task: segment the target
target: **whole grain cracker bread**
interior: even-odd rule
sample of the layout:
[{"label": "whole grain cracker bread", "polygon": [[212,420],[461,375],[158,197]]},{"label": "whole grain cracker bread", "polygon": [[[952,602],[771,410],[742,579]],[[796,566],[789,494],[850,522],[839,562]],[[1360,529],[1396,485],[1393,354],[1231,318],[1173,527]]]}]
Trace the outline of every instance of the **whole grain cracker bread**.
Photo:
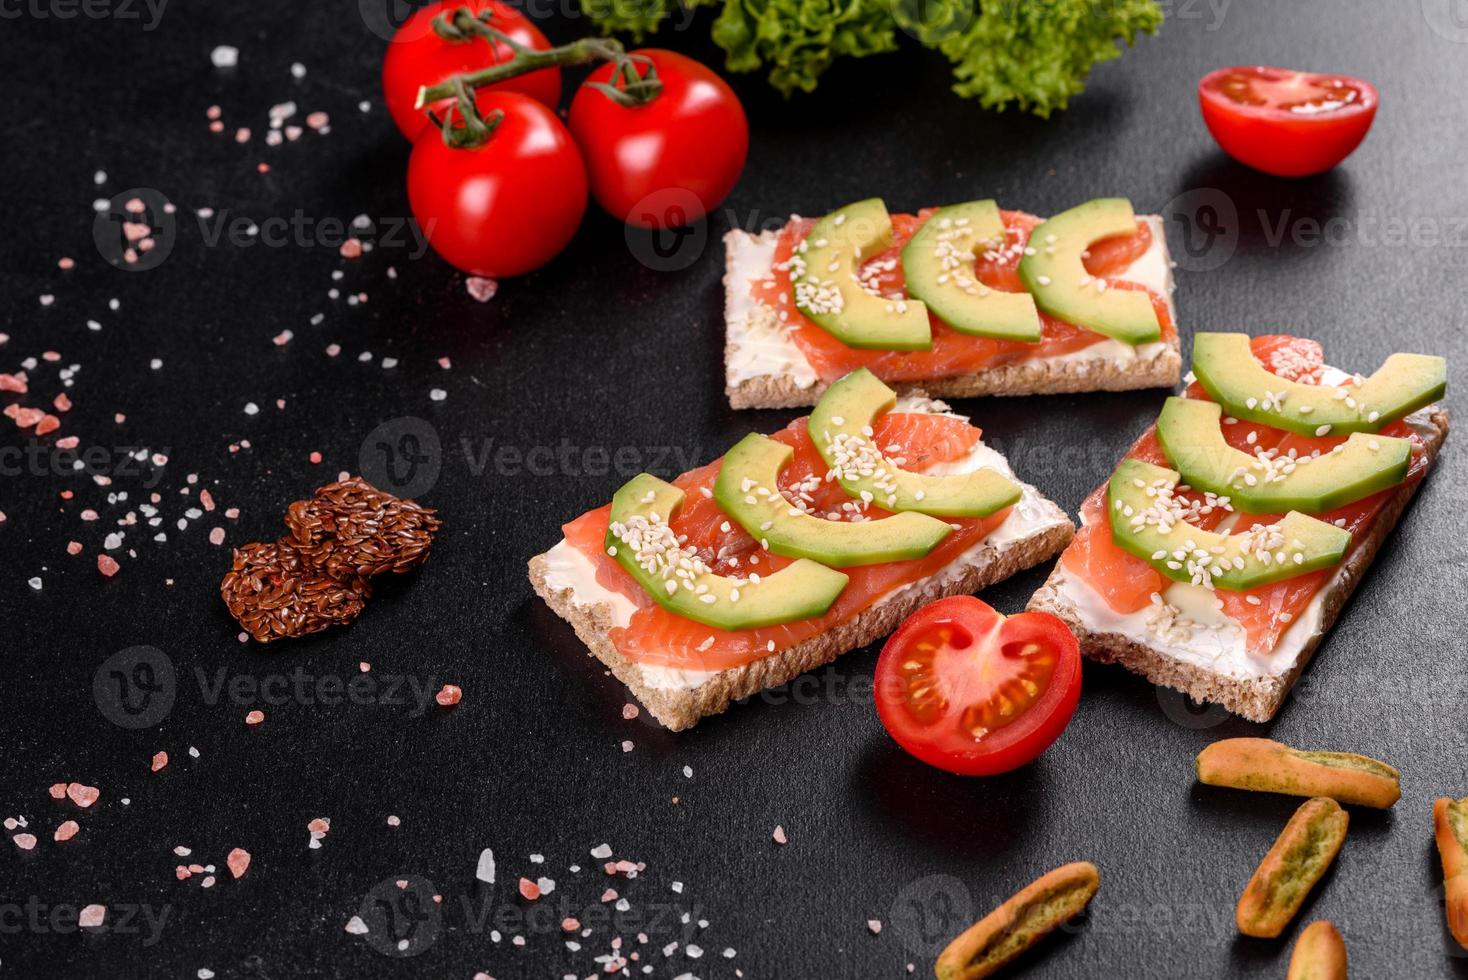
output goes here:
[{"label": "whole grain cracker bread", "polygon": [[[962,375],[909,382],[885,382],[901,395],[919,389],[936,398],[950,398],[1116,391],[1175,386],[1181,378],[1180,336],[1176,333],[1149,355],[1123,365],[1102,354],[1086,357],[1082,351],[1062,359],[1039,359],[990,367]],[[830,383],[819,379],[804,388],[789,371],[735,381],[726,369],[736,355],[732,327],[737,315],[734,308],[736,292],[748,290],[748,283],[739,281],[736,271],[738,249],[754,244],[771,245],[779,233],[772,230],[756,235],[735,228],[724,235],[726,262],[724,278],[726,341],[725,350],[726,392],[732,408],[781,408],[814,406]]]},{"label": "whole grain cracker bread", "polygon": [[[1379,512],[1369,534],[1355,547],[1324,591],[1320,629],[1307,640],[1291,669],[1276,675],[1246,679],[1238,678],[1172,657],[1165,652],[1121,634],[1091,628],[1080,613],[1060,592],[1068,574],[1059,562],[1028,604],[1030,610],[1049,612],[1067,622],[1080,640],[1082,654],[1099,662],[1119,664],[1156,684],[1177,690],[1196,700],[1217,704],[1251,721],[1266,722],[1276,714],[1295,682],[1341,614],[1346,604],[1423,481],[1419,479],[1400,486]],[[1422,413],[1425,419],[1423,436],[1430,470],[1448,434],[1449,418],[1447,411],[1435,405]]]},{"label": "whole grain cracker bread", "polygon": [[548,580],[550,556],[544,553],[529,560],[529,576],[536,593],[563,619],[570,623],[590,653],[607,666],[659,722],[674,732],[688,728],[704,717],[724,711],[732,702],[785,683],[848,652],[874,642],[889,633],[921,606],[940,598],[974,593],[1055,556],[1069,543],[1075,528],[1063,511],[1028,487],[1045,509],[1044,520],[1057,522],[1028,536],[985,549],[979,561],[966,565],[956,576],[951,565],[915,583],[851,619],[797,645],[745,665],[721,671],[691,689],[656,688],[646,684],[640,667],[620,654],[609,635],[613,626],[612,609],[605,603],[577,604],[572,589],[556,589]]}]

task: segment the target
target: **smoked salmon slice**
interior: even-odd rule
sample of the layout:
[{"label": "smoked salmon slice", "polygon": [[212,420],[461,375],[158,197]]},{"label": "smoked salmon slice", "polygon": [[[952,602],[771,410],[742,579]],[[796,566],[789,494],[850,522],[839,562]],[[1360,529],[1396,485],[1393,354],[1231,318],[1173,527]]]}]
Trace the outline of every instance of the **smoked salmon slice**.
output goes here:
[{"label": "smoked salmon slice", "polygon": [[[567,542],[595,564],[597,583],[628,598],[638,607],[626,627],[612,629],[610,637],[623,657],[645,665],[714,671],[740,666],[793,646],[859,614],[888,592],[933,574],[983,539],[1008,517],[1009,508],[983,519],[951,518],[955,530],[924,558],[844,569],[851,581],[825,616],[753,630],[721,631],[680,617],[655,604],[635,581],[603,549],[611,507],[607,506],[586,513],[562,528]],[[751,572],[767,574],[788,565],[791,560],[763,551],[755,540],[720,511],[709,494],[717,476],[720,460],[683,474],[672,482],[686,493],[684,506],[670,526],[717,574],[745,576]],[[889,412],[874,423],[874,440],[890,458],[903,459],[903,468],[917,471],[965,456],[980,439],[980,430],[959,419],[938,414]],[[850,515],[857,504],[832,480],[807,431],[804,417],[770,437],[794,448],[794,458],[781,474],[780,487],[789,500],[817,515]],[[871,507],[864,513],[874,520],[890,515]]]},{"label": "smoked salmon slice", "polygon": [[[750,284],[753,295],[783,317],[791,337],[822,379],[831,382],[858,368],[866,367],[886,382],[910,382],[949,377],[1034,357],[1057,356],[1104,342],[1106,337],[1042,313],[1042,341],[1034,344],[972,336],[957,332],[935,317],[931,317],[932,349],[906,352],[855,349],[848,346],[804,316],[793,306],[788,262],[795,249],[807,235],[815,219],[793,219],[779,232],[771,275]],[[975,268],[979,280],[991,288],[1009,291],[1024,291],[1016,272],[1030,233],[1043,219],[1023,212],[1000,211],[1009,237],[1005,247],[976,257]],[[893,240],[889,247],[863,264],[860,275],[864,282],[881,292],[906,291],[899,252],[936,209],[926,209],[915,215],[892,214]],[[1151,231],[1147,222],[1138,221],[1138,234],[1102,240],[1091,247],[1085,265],[1090,275],[1107,278],[1110,287],[1146,290],[1142,285],[1114,278],[1151,247]],[[1165,298],[1148,290],[1165,339],[1171,339],[1176,333]]]}]

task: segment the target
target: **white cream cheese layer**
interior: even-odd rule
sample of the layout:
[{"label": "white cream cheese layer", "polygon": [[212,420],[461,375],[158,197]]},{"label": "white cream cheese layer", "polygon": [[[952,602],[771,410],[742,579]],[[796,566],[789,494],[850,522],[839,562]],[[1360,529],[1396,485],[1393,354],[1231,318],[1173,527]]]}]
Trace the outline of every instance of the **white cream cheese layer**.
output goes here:
[{"label": "white cream cheese layer", "polygon": [[[755,297],[749,285],[770,275],[779,232],[770,231],[757,235],[735,230],[725,238],[732,259],[727,321],[727,385],[731,388],[751,379],[787,376],[798,388],[811,388],[819,380],[814,370],[792,338],[779,312]],[[1138,282],[1164,297],[1174,323],[1178,322],[1173,302],[1174,281],[1162,217],[1155,215],[1142,216],[1152,234],[1148,250],[1114,278]],[[1056,363],[1103,361],[1123,366],[1157,357],[1168,345],[1158,342],[1134,347],[1111,338],[1080,350],[1035,360]]]},{"label": "white cream cheese layer", "polygon": [[[1092,631],[1117,634],[1157,650],[1181,662],[1202,667],[1235,678],[1247,680],[1282,675],[1294,667],[1306,645],[1322,632],[1324,596],[1338,584],[1345,571],[1343,563],[1282,635],[1273,650],[1262,653],[1249,653],[1244,627],[1217,608],[1218,600],[1213,590],[1175,581],[1161,593],[1161,602],[1133,613],[1118,613],[1087,583],[1062,572],[1058,594],[1076,610],[1081,620]],[[1405,421],[1420,432],[1430,431],[1429,418],[1435,406],[1409,415]],[[1351,377],[1335,368],[1324,369],[1322,384],[1337,385]]]},{"label": "white cream cheese layer", "polygon": [[[1003,523],[941,570],[944,580],[960,576],[965,568],[987,562],[1017,544],[1069,521],[1065,513],[1030,485],[1021,483],[1022,496]],[[613,626],[626,627],[638,606],[626,597],[597,582],[594,563],[563,539],[547,553],[546,585],[554,591],[571,590],[571,604],[583,607],[604,604],[609,607]],[[972,472],[988,467],[1014,479],[1013,473],[1004,457],[979,441],[964,458],[928,467],[924,472],[933,475],[952,475]],[[718,672],[645,665],[638,665],[647,686],[660,689],[692,689],[702,684]],[[919,396],[900,398],[895,411],[951,414],[944,403]],[[886,602],[911,586],[905,584],[882,595],[874,605]]]}]

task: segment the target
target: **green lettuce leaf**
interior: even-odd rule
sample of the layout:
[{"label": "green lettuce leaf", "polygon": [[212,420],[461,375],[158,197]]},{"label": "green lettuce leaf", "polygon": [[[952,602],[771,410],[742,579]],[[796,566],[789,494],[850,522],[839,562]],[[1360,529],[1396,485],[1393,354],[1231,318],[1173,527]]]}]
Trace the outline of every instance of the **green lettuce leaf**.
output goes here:
[{"label": "green lettuce leaf", "polygon": [[984,107],[1001,109],[1011,104],[1046,118],[1052,110],[1065,108],[1070,97],[1082,91],[1086,77],[1094,64],[1119,57],[1118,40],[1131,44],[1137,32],[1154,33],[1163,21],[1162,11],[1154,0],[1002,0],[982,4],[979,14],[962,29],[943,38],[937,45],[955,64],[955,92],[979,100]]},{"label": "green lettuce leaf", "polygon": [[[990,108],[1016,107],[1043,116],[1066,106],[1069,98],[1080,92],[1094,64],[1120,56],[1118,42],[1133,43],[1137,32],[1154,33],[1164,17],[1156,0],[993,0],[975,5],[976,0],[681,0],[689,6],[722,6],[711,34],[726,54],[726,69],[742,73],[767,69],[769,82],[783,94],[813,90],[823,72],[838,57],[860,57],[895,50],[899,30],[944,53],[954,64],[955,91]],[[582,8],[604,32],[628,32],[638,39],[659,29],[680,0],[580,0]]]}]

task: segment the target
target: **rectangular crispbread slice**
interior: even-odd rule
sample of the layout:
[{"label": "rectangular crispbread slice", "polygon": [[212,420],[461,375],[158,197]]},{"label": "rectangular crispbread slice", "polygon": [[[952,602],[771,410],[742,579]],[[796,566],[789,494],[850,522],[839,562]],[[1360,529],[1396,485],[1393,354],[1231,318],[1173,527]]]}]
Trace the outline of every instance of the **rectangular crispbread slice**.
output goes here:
[{"label": "rectangular crispbread slice", "polygon": [[[1316,598],[1320,603],[1318,620],[1303,619],[1281,638],[1281,644],[1298,644],[1298,651],[1273,671],[1252,676],[1202,665],[1202,648],[1179,652],[1198,654],[1192,658],[1162,649],[1159,645],[1099,624],[1065,594],[1070,574],[1059,562],[1027,608],[1054,614],[1068,623],[1079,638],[1083,655],[1103,663],[1117,663],[1159,685],[1179,691],[1198,701],[1215,703],[1251,721],[1263,722],[1273,718],[1298,678],[1337,619],[1423,480],[1418,478],[1399,487],[1376,516],[1367,535],[1352,550]],[[1445,409],[1433,406],[1412,414],[1408,420],[1425,441],[1429,472],[1448,434],[1449,416]],[[1290,636],[1296,629],[1304,632],[1303,638]]]},{"label": "rectangular crispbread slice", "polygon": [[[750,280],[766,274],[779,232],[772,230],[756,234],[735,229],[725,234],[726,264],[724,279],[726,393],[733,408],[778,408],[814,406],[827,386],[796,346],[774,312],[750,293]],[[1180,340],[1176,331],[1169,341],[1146,345],[1119,357],[1120,342],[1108,341],[1089,349],[1054,358],[1037,358],[989,367],[970,373],[911,382],[887,382],[900,393],[919,388],[934,397],[949,398],[1132,390],[1177,385],[1181,374]],[[1173,281],[1161,217],[1142,216],[1150,222],[1165,271],[1165,293],[1174,324],[1178,322],[1172,299]]]},{"label": "rectangular crispbread slice", "polygon": [[613,597],[592,595],[594,584],[568,570],[567,561],[580,561],[564,539],[554,548],[529,560],[529,577],[537,594],[571,626],[592,655],[606,665],[660,723],[675,732],[690,727],[704,717],[724,711],[732,702],[788,682],[804,673],[886,636],[916,609],[939,598],[973,593],[1056,556],[1071,539],[1075,528],[1067,514],[1029,485],[1021,483],[1023,494],[1006,523],[940,571],[885,595],[875,604],[821,634],[743,666],[716,672],[700,672],[673,685],[657,680],[659,668],[649,670],[621,655],[610,635],[617,623]]}]

